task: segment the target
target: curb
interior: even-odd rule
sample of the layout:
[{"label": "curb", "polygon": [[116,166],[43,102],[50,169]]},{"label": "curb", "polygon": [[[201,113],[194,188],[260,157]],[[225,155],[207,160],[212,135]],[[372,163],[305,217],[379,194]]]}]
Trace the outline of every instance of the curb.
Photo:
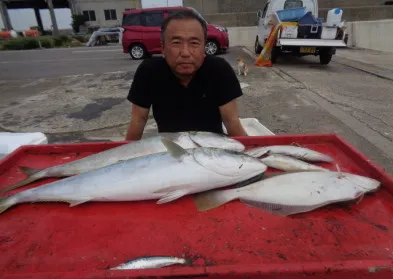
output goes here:
[{"label": "curb", "polygon": [[[333,62],[342,65],[347,66],[360,71],[370,74],[383,79],[393,81],[393,73],[391,76],[383,74],[383,70],[379,68],[375,69],[378,67],[372,65],[348,59],[338,56],[337,56],[341,61],[334,60]],[[376,70],[372,70],[367,67],[372,67]]]},{"label": "curb", "polygon": [[[333,61],[331,62],[350,67],[357,70],[370,74],[383,79],[393,81],[393,74],[390,76],[383,73],[384,70],[375,66],[357,61],[348,59],[337,55],[335,56],[341,60],[342,61],[332,60]],[[255,59],[258,57],[247,47],[242,47],[243,51],[247,53],[251,58]],[[374,70],[371,70],[370,67],[374,67]],[[390,70],[386,70],[387,73]],[[271,67],[273,69],[274,67],[275,66]]]}]

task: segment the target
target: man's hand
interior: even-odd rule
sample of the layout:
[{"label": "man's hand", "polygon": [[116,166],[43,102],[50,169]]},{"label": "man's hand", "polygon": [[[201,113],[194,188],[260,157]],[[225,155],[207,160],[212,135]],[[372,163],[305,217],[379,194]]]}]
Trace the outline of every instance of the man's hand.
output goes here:
[{"label": "man's hand", "polygon": [[236,99],[235,99],[230,102],[220,107],[220,113],[229,136],[247,136],[247,134],[244,129],[239,119],[237,106]]},{"label": "man's hand", "polygon": [[149,113],[149,109],[148,109],[132,104],[131,111],[131,119],[130,124],[127,131],[126,140],[138,140],[142,137],[145,126],[147,122]]}]

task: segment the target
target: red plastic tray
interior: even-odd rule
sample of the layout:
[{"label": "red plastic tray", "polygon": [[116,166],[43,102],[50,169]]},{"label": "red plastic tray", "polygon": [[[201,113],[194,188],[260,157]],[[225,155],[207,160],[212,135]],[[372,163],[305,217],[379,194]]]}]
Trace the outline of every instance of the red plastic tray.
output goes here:
[{"label": "red plastic tray", "polygon": [[[169,204],[157,205],[153,201],[112,203],[87,203],[71,208],[65,203],[19,204],[0,215],[0,278],[189,278],[247,278],[282,279],[305,278],[393,278],[393,181],[392,177],[338,137],[330,135],[293,135],[237,138],[249,147],[256,146],[297,143],[333,156],[339,163],[343,171],[366,175],[382,181],[382,188],[376,193],[365,197],[360,204],[345,207],[334,205],[291,217],[279,217],[235,201],[210,211],[198,213],[190,195]],[[1,188],[23,179],[24,175],[16,168],[21,165],[42,168],[83,157],[124,143],[112,143],[93,143],[31,146],[21,147],[0,163],[0,183]],[[160,269],[143,270],[109,271],[107,268],[144,255],[167,255],[192,257],[193,267],[174,266]],[[47,179],[31,184],[36,186],[55,179]]]}]

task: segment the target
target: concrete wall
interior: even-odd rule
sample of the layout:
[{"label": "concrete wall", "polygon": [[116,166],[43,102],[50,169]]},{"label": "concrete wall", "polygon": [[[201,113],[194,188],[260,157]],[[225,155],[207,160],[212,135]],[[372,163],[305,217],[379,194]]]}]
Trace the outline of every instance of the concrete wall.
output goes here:
[{"label": "concrete wall", "polygon": [[[347,31],[349,35],[348,46],[389,52],[393,52],[393,20],[383,20],[379,21],[372,21],[350,22],[347,23]],[[232,27],[228,28],[230,46],[247,46],[253,50],[255,40],[257,33],[257,26],[249,26],[247,27]]]},{"label": "concrete wall", "polygon": [[[257,22],[256,13],[258,9],[263,9],[263,8],[267,0],[183,0],[183,5],[194,7],[211,23],[224,25],[228,27],[243,26],[254,26]],[[327,13],[331,8],[340,7],[344,9],[343,19],[347,21],[357,21],[370,20],[389,19],[393,19],[393,6],[381,5],[387,0],[319,0],[319,17],[326,18]]]},{"label": "concrete wall", "polygon": [[249,26],[245,27],[228,27],[229,43],[230,47],[235,46],[244,46],[249,47],[253,50],[257,32],[257,26]]},{"label": "concrete wall", "polygon": [[[95,10],[96,21],[87,22],[88,25],[92,26],[109,27],[119,25],[121,25],[122,21],[122,14],[126,8],[136,8],[140,7],[140,0],[115,0],[111,1],[103,0],[76,0],[75,7],[78,13],[81,13],[86,10]],[[105,20],[104,10],[108,9],[116,9],[117,20]]]},{"label": "concrete wall", "polygon": [[[393,6],[378,6],[374,7],[360,7],[348,8],[344,9],[343,18],[346,22],[355,21],[365,21],[374,20],[389,19],[393,19]],[[258,20],[256,15],[257,11],[252,12],[234,13],[203,14],[204,16],[209,23],[218,24],[228,27],[251,26],[257,25]],[[324,21],[326,21],[327,13],[330,8],[328,9],[319,9],[319,17],[324,18]]]},{"label": "concrete wall", "polygon": [[372,21],[350,22],[347,24],[349,37],[348,46],[389,52],[393,52],[393,20],[382,20],[380,21]]},{"label": "concrete wall", "polygon": [[250,12],[258,10],[263,8],[267,0],[183,0],[183,6],[188,6],[193,7],[198,10],[202,14],[230,13],[246,12]]},{"label": "concrete wall", "polygon": [[386,0],[318,0],[319,8],[334,8],[351,7],[372,6],[382,5]]},{"label": "concrete wall", "polygon": [[[367,21],[374,20],[389,19],[393,19],[393,5],[389,6],[377,6],[361,7],[357,7],[343,8],[343,20],[350,21]],[[323,17],[326,22],[327,13],[330,8],[319,8],[319,17]]]}]

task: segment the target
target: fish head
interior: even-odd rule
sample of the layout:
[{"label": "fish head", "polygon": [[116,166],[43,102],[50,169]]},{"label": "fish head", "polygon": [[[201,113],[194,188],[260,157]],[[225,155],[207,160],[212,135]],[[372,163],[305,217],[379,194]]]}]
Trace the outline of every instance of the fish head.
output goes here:
[{"label": "fish head", "polygon": [[224,176],[233,177],[248,177],[257,175],[262,173],[266,171],[267,166],[260,161],[260,160],[246,154],[240,152],[218,148],[197,148],[199,149],[194,149],[193,156],[196,161],[205,168],[210,170],[216,173]]},{"label": "fish head", "polygon": [[380,187],[381,183],[381,182],[372,178],[367,177],[354,174],[346,173],[343,176],[343,178],[348,180],[352,183],[359,187],[361,191],[366,192],[374,191],[376,190]]},{"label": "fish head", "polygon": [[244,151],[245,147],[241,142],[223,134],[214,133],[210,132],[195,132],[191,131],[193,132],[189,132],[189,135],[190,139],[200,146],[203,147],[221,148],[222,149],[231,150],[240,152]]}]

